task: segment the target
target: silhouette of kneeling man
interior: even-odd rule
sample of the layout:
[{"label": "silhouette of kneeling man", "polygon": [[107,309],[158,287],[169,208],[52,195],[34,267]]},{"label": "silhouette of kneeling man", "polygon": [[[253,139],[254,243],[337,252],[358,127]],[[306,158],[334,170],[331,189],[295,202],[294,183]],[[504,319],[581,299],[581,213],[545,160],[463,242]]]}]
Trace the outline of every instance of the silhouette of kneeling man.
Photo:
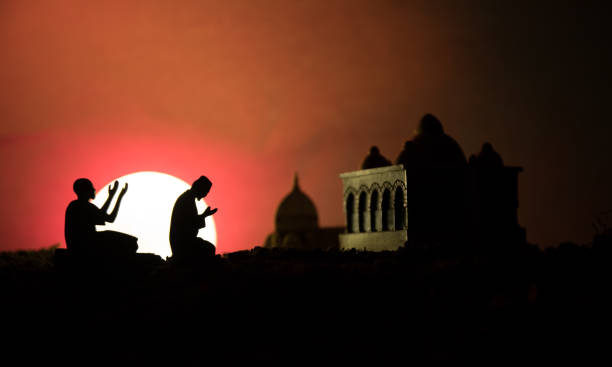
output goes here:
[{"label": "silhouette of kneeling man", "polygon": [[176,201],[172,212],[169,238],[173,257],[180,261],[204,259],[214,257],[215,253],[215,246],[211,243],[197,236],[199,229],[206,227],[205,218],[216,213],[217,209],[206,208],[202,214],[198,214],[195,200],[199,200],[207,196],[213,183],[205,176],[202,176],[193,183],[191,188],[179,196]]},{"label": "silhouette of kneeling man", "polygon": [[109,188],[109,197],[100,209],[89,201],[95,198],[95,190],[91,180],[82,177],[74,182],[73,189],[77,196],[77,200],[72,201],[66,209],[65,224],[65,237],[67,249],[72,253],[85,256],[90,255],[106,255],[112,257],[122,257],[134,255],[138,249],[137,238],[123,233],[112,231],[97,232],[95,226],[103,225],[107,222],[114,222],[118,212],[122,198],[126,194],[128,186],[126,182],[119,195],[112,213],[107,215],[107,211],[119,185],[117,181]]}]

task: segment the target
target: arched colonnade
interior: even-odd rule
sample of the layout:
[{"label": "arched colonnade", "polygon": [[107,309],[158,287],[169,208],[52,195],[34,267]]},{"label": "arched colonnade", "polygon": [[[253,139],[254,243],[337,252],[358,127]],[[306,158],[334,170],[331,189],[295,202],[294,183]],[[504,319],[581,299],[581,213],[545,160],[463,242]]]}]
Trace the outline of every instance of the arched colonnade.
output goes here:
[{"label": "arched colonnade", "polygon": [[374,183],[368,187],[363,185],[356,189],[352,187],[348,187],[344,195],[344,208],[347,232],[352,233],[380,232],[391,231],[407,230],[407,205],[406,188],[404,182],[399,180],[394,183],[386,182],[381,184]]}]

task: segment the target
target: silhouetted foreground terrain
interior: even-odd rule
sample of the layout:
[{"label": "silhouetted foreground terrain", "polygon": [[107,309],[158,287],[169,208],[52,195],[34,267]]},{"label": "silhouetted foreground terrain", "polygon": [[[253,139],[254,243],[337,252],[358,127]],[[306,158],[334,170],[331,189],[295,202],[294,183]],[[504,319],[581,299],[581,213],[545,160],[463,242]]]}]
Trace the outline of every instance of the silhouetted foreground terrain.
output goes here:
[{"label": "silhouetted foreground terrain", "polygon": [[288,365],[305,364],[370,363],[376,365],[429,362],[449,364],[474,361],[496,365],[502,362],[576,362],[580,364],[609,361],[609,309],[611,244],[600,242],[595,248],[566,244],[544,252],[530,246],[472,252],[443,249],[406,249],[386,253],[304,251],[255,249],[228,254],[200,267],[180,266],[151,256],[136,264],[100,264],[79,269],[54,266],[52,251],[0,253],[0,282],[2,298],[3,335],[10,340],[3,345],[5,358],[16,355],[21,361],[74,362],[81,364],[195,365],[270,362]]}]

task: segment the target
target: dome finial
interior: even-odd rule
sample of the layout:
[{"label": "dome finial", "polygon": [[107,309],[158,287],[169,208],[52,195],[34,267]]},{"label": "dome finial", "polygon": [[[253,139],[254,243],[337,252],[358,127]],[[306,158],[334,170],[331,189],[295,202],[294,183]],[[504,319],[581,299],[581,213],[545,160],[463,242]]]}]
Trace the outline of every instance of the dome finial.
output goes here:
[{"label": "dome finial", "polygon": [[294,185],[293,190],[299,190],[299,182],[297,170],[294,174]]}]

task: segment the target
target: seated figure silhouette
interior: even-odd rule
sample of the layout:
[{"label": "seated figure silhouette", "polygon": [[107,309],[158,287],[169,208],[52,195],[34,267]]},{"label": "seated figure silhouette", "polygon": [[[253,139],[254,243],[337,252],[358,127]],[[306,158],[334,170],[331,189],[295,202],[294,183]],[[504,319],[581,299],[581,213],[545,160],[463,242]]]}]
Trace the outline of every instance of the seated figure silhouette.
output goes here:
[{"label": "seated figure silhouette", "polygon": [[120,192],[113,211],[109,215],[107,211],[119,185],[117,181],[109,188],[109,197],[100,209],[89,201],[95,198],[95,190],[91,180],[84,178],[78,178],[73,185],[73,189],[78,197],[67,206],[65,220],[65,237],[67,249],[72,253],[79,255],[106,255],[112,257],[121,257],[135,254],[138,248],[137,238],[123,233],[112,231],[96,231],[95,225],[103,225],[107,222],[114,222],[119,210],[122,199],[126,193],[128,187],[127,183]]},{"label": "seated figure silhouette", "polygon": [[205,219],[218,211],[208,206],[202,214],[198,214],[196,205],[196,201],[206,197],[212,187],[212,183],[206,176],[201,176],[192,185],[192,187],[179,196],[176,201],[172,212],[169,238],[172,252],[174,258],[180,261],[195,261],[214,257],[215,253],[215,246],[211,243],[201,238],[197,237],[198,231],[206,226]]}]

